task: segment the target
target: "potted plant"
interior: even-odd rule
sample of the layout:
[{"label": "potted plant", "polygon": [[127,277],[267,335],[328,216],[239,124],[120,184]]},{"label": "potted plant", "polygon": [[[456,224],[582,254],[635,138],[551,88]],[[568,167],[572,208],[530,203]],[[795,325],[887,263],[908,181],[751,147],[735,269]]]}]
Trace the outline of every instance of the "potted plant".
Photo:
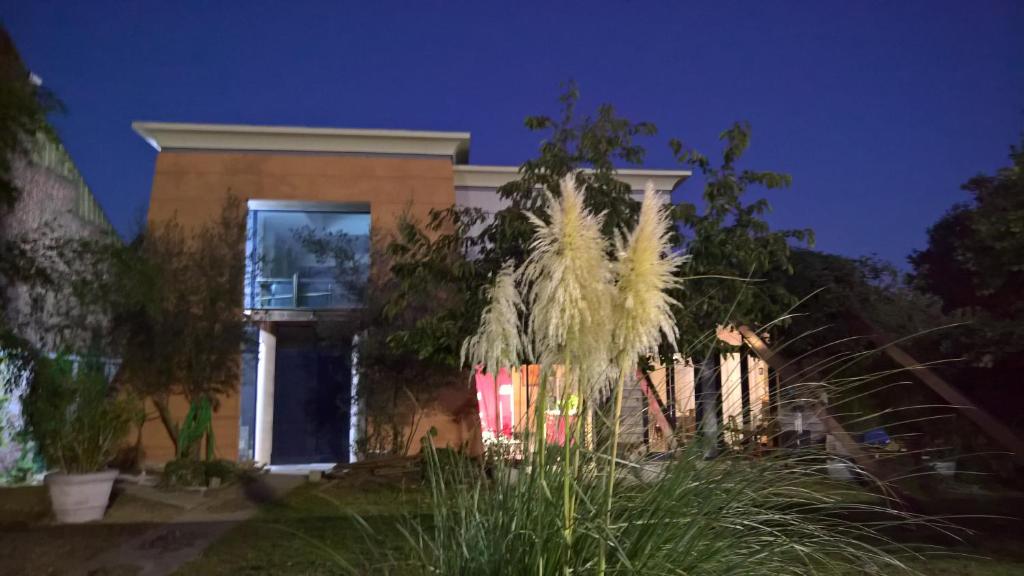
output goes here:
[{"label": "potted plant", "polygon": [[127,433],[132,415],[130,400],[111,392],[101,361],[90,359],[75,362],[63,355],[54,359],[40,358],[36,361],[31,384],[25,403],[27,420],[31,431],[51,472],[45,478],[56,519],[63,523],[78,523],[101,519],[105,512],[118,470],[107,467]]}]

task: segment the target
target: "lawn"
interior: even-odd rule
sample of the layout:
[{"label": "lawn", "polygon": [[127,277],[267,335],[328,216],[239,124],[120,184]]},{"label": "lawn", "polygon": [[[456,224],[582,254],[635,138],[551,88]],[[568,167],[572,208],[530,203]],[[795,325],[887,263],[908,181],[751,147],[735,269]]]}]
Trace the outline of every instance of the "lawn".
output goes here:
[{"label": "lawn", "polygon": [[[340,573],[344,563],[358,564],[357,569],[363,573],[380,573],[374,564],[386,557],[388,545],[396,542],[399,527],[407,515],[415,512],[421,497],[419,486],[362,479],[307,484],[291,492],[282,502],[266,506],[258,516],[232,530],[203,553],[201,558],[180,568],[177,575],[241,575],[264,574],[333,575]],[[375,558],[368,561],[359,558]]]},{"label": "lawn", "polygon": [[[415,484],[402,485],[377,481],[332,481],[319,484],[307,484],[294,491],[282,502],[266,507],[259,516],[237,527],[211,546],[199,559],[183,567],[177,574],[244,575],[267,574],[324,575],[343,573],[343,563],[357,564],[358,572],[369,574],[384,573],[383,567],[373,564],[387,557],[388,549],[402,538],[400,529],[408,515],[416,512],[422,493]],[[1002,520],[995,523],[974,519],[969,522],[977,532],[965,542],[945,549],[946,556],[912,564],[922,574],[930,576],[1006,576],[1024,574],[1024,552],[1018,540],[1021,529],[1016,521]],[[369,537],[360,522],[365,522],[375,534]],[[367,562],[358,558],[375,558]]]},{"label": "lawn", "polygon": [[[264,506],[258,516],[232,529],[194,561],[179,569],[178,575],[254,575],[258,574],[315,575],[340,574],[344,563],[357,564],[358,571],[368,574],[385,573],[379,565],[402,537],[400,529],[408,515],[416,513],[424,495],[415,482],[397,482],[365,477],[303,485],[290,493],[283,501]],[[48,505],[43,487],[0,490],[0,552],[5,559],[0,574],[61,573],[140,531],[141,521],[160,522],[165,515],[150,502],[134,503],[129,495],[121,498],[103,523],[79,527],[50,526],[45,520]],[[914,567],[927,576],[1006,576],[1024,574],[1023,522],[1009,519],[967,518],[961,521],[975,531],[965,542],[946,549],[948,556],[915,563]],[[953,497],[948,494],[931,502],[940,506],[929,513],[1024,515],[1024,498],[1003,496],[997,498]],[[367,525],[376,536],[367,536]]]}]

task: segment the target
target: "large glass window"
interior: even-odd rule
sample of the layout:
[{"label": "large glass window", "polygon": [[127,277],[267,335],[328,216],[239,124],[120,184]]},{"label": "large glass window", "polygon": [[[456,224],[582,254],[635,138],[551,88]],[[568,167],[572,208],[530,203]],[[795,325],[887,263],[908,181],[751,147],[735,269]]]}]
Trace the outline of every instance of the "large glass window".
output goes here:
[{"label": "large glass window", "polygon": [[369,268],[370,228],[370,215],[365,212],[257,209],[250,208],[249,281],[247,287],[247,307],[251,309],[284,308],[320,309],[357,307],[363,305]]}]

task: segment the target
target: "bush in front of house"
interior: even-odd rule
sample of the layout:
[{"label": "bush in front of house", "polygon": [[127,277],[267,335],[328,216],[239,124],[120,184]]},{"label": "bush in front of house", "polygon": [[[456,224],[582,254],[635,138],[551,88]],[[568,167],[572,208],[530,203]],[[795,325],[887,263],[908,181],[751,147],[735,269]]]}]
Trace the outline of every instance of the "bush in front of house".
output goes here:
[{"label": "bush in front of house", "polygon": [[136,407],[133,401],[117,394],[109,385],[102,362],[94,358],[86,358],[76,362],[67,356],[62,355],[52,358],[41,357],[36,360],[29,391],[24,400],[26,418],[33,437],[39,446],[48,467],[69,474],[86,474],[106,470],[126,436]]},{"label": "bush in front of house", "polygon": [[24,346],[15,341],[9,342],[5,341],[4,335],[0,332],[0,486],[28,483],[35,481],[43,472],[43,464],[34,441],[28,431],[24,418],[22,397],[28,387],[31,371],[31,359]]},{"label": "bush in front of house", "polygon": [[53,359],[42,357],[36,359],[29,391],[25,398],[25,410],[30,432],[38,444],[47,466],[51,471],[45,478],[54,511],[58,521],[66,523],[82,523],[101,519],[105,513],[114,481],[119,471],[109,466],[125,438],[139,405],[133,399],[112,389],[108,382],[103,363],[97,357],[77,360],[62,355]]},{"label": "bush in front of house", "polygon": [[223,459],[204,461],[193,458],[182,458],[170,461],[165,464],[161,477],[160,484],[164,488],[207,487],[212,479],[217,478],[224,485],[236,480],[242,473],[237,463]]}]

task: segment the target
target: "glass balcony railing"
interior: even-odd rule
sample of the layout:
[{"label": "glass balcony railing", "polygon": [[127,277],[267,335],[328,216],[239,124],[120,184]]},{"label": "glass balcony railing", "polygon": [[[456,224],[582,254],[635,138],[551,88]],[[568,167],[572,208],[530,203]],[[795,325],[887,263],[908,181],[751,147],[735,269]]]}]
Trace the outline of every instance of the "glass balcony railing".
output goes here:
[{"label": "glass balcony railing", "polygon": [[331,211],[329,205],[285,203],[289,209],[267,209],[261,207],[283,203],[250,201],[248,278],[245,305],[249,309],[339,309],[361,307],[369,268],[369,214],[364,212]]},{"label": "glass balcony railing", "polygon": [[259,277],[254,280],[258,290],[254,308],[345,308],[358,306],[359,302],[335,281],[322,279],[305,279],[295,274],[290,278],[267,278]]}]

